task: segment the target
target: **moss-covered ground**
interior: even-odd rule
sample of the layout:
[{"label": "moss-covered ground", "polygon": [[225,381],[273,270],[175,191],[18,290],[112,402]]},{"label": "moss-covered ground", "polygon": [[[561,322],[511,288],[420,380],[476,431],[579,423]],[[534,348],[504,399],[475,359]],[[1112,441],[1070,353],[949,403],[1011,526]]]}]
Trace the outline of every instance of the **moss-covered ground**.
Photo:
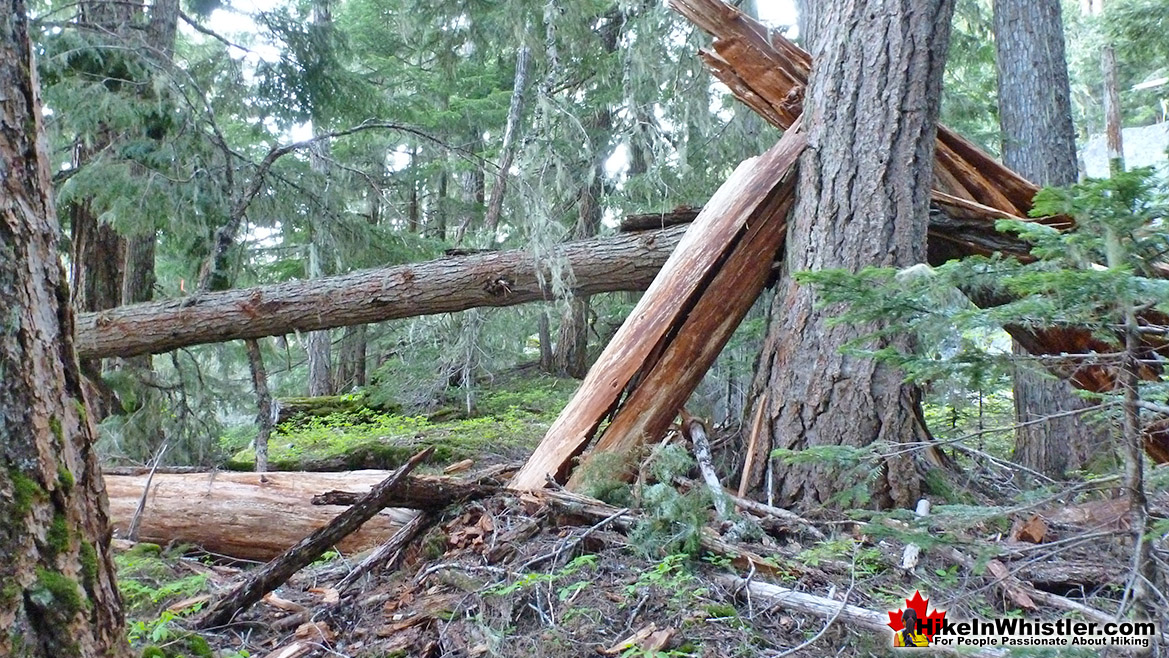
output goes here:
[{"label": "moss-covered ground", "polygon": [[[426,446],[436,447],[430,463],[439,467],[471,457],[481,464],[523,459],[539,441],[550,424],[572,395],[580,382],[533,374],[527,377],[515,377],[502,384],[497,382],[477,397],[471,415],[456,407],[443,408],[425,415],[404,415],[365,408],[322,416],[295,418],[277,426],[269,442],[269,463],[272,470],[349,470],[363,468],[394,468]],[[251,470],[256,456],[249,437],[237,434],[235,439],[225,439],[225,446],[233,454],[226,465],[233,470]]]}]

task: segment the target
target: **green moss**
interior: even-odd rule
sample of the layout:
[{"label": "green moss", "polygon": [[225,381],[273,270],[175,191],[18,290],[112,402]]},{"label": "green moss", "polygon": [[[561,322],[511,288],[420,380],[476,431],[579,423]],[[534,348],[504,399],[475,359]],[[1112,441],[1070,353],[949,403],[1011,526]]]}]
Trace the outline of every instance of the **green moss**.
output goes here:
[{"label": "green moss", "polygon": [[59,572],[38,567],[36,581],[30,592],[30,598],[41,607],[47,610],[52,610],[63,619],[68,619],[85,609],[86,605],[77,583],[67,576]]},{"label": "green moss", "polygon": [[58,465],[58,484],[64,493],[69,494],[75,485],[75,479],[73,475],[63,463]]},{"label": "green moss", "polygon": [[167,658],[166,653],[160,648],[156,646],[148,646],[143,649],[141,656],[143,658]]},{"label": "green moss", "polygon": [[22,594],[22,588],[14,582],[7,582],[0,590],[0,609],[12,609],[19,600]]},{"label": "green moss", "polygon": [[192,634],[186,637],[187,648],[193,655],[199,658],[213,658],[214,653],[207,641],[199,635]]},{"label": "green moss", "polygon": [[82,569],[83,578],[83,582],[88,589],[93,589],[94,585],[96,584],[99,570],[99,564],[96,549],[92,543],[86,540],[82,540],[80,546],[80,561]]},{"label": "green moss", "polygon": [[83,425],[88,422],[88,414],[87,409],[82,399],[74,398],[73,403],[78,414],[79,418],[79,422]]},{"label": "green moss", "polygon": [[47,499],[46,492],[36,481],[17,469],[10,469],[9,474],[14,486],[15,511],[18,516],[22,516],[31,511],[33,503]]},{"label": "green moss", "polygon": [[63,429],[60,420],[54,416],[49,418],[50,429],[59,442],[63,442],[64,438]]},{"label": "green moss", "polygon": [[70,533],[68,521],[63,513],[57,511],[54,516],[50,526],[46,534],[46,542],[49,553],[53,556],[60,555],[68,552],[70,545]]}]

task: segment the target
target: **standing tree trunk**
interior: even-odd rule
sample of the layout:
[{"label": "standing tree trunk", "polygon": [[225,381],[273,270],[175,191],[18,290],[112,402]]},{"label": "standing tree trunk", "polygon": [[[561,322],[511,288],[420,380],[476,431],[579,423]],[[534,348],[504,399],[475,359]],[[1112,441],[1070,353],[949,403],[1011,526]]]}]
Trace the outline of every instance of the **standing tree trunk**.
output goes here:
[{"label": "standing tree trunk", "polygon": [[[330,331],[309,332],[307,339],[308,379],[308,396],[327,396],[333,394],[331,342]],[[326,273],[322,260],[331,253],[328,242],[329,233],[324,222],[311,221],[308,273],[310,279],[323,277]],[[310,148],[310,168],[325,181],[323,207],[330,209],[329,191],[330,187],[328,182],[330,149],[327,141],[321,140],[313,143]],[[330,0],[314,0],[312,4],[312,18],[314,25],[325,31],[332,30],[332,18]],[[323,118],[314,104],[313,119],[314,137],[324,132]]]},{"label": "standing tree trunk", "polygon": [[526,86],[531,57],[531,48],[525,45],[518,50],[512,96],[504,132],[498,169],[486,214],[485,223],[493,245],[496,231],[502,214],[503,202],[506,192],[508,171],[511,167],[517,149],[515,140],[523,113]]},{"label": "standing tree trunk", "polygon": [[10,0],[0,11],[0,173],[0,287],[0,305],[6,317],[0,328],[0,449],[0,584],[0,655],[43,658],[108,657],[124,655],[123,621],[110,553],[110,537],[103,481],[92,446],[94,430],[86,410],[78,364],[73,347],[73,316],[64,275],[57,253],[58,227],[50,189],[51,164],[46,149],[29,32],[28,9],[23,0]]},{"label": "standing tree trunk", "polygon": [[267,372],[263,361],[261,349],[257,339],[247,339],[245,344],[254,391],[257,399],[257,419],[258,433],[254,444],[256,456],[255,463],[255,471],[261,473],[268,472],[268,448],[269,440],[275,421],[267,379]]},{"label": "standing tree trunk", "polygon": [[[1078,174],[1060,0],[995,0],[994,11],[1003,163],[1034,182],[1043,185],[1067,185],[1076,182]],[[1104,437],[1084,422],[1083,416],[1065,415],[1038,422],[1043,419],[1090,405],[1074,394],[1068,383],[1043,375],[1041,367],[1020,366],[1014,372],[1014,401],[1017,424],[1014,458],[1020,464],[1054,478],[1062,478],[1067,471],[1081,469],[1098,452]],[[1015,342],[1014,354],[1022,362],[1029,354]]]},{"label": "standing tree trunk", "polygon": [[[816,65],[809,83],[804,111],[809,137],[809,148],[801,159],[797,203],[790,219],[784,272],[773,299],[770,325],[753,387],[762,405],[760,438],[770,439],[770,447],[794,450],[840,446],[864,448],[877,443],[896,444],[921,438],[916,394],[896,369],[867,358],[840,353],[843,345],[873,328],[829,324],[834,309],[816,308],[813,291],[793,281],[793,272],[839,268],[856,271],[866,266],[905,267],[925,261],[927,214],[941,82],[953,5],[952,0],[903,0],[883,4],[880,11],[862,0],[843,0],[819,6],[814,18]],[[829,458],[791,464],[780,461],[772,465],[779,504],[810,508],[840,502],[836,494],[866,480],[857,472],[845,473],[841,464]],[[880,467],[867,482],[868,494],[878,506],[913,506],[922,489],[912,451],[882,458]]]}]

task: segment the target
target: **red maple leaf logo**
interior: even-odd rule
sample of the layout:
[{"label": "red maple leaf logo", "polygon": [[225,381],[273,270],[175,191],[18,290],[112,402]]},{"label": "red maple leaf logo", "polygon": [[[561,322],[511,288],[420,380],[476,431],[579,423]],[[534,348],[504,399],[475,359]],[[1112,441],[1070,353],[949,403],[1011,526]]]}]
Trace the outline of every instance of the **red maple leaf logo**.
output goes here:
[{"label": "red maple leaf logo", "polygon": [[[922,597],[919,591],[916,591],[912,599],[906,599],[907,607],[912,609],[917,613],[917,617],[921,623],[922,633],[932,642],[935,632],[941,628],[941,624],[946,615],[945,611],[936,610],[927,614],[929,600]],[[890,620],[888,625],[895,633],[901,631],[904,627],[902,619],[903,609],[888,612]]]}]

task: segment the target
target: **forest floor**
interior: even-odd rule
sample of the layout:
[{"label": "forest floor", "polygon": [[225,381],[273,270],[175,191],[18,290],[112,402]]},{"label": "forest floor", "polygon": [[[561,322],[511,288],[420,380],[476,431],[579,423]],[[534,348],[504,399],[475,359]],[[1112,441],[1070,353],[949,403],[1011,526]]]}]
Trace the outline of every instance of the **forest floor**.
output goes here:
[{"label": "forest floor", "polygon": [[[607,499],[617,512],[602,520],[510,492],[450,507],[388,564],[340,590],[337,585],[363,557],[329,552],[225,627],[197,633],[186,629],[202,607],[244,579],[250,566],[182,546],[122,545],[117,555],[120,585],[127,605],[131,644],[147,658],[191,656],[298,658],[304,656],[434,657],[523,656],[890,656],[890,634],[799,612],[752,595],[728,580],[742,576],[896,616],[917,591],[952,619],[1012,617],[1049,620],[1115,613],[1125,594],[1132,545],[1123,502],[1113,498],[1116,482],[1096,480],[1025,491],[1008,486],[1000,468],[970,464],[966,471],[978,485],[945,489],[928,517],[916,518],[910,511],[826,513],[808,521],[819,531],[783,519],[741,512],[730,521],[717,522],[704,488],[687,486],[693,465],[685,448],[677,444],[657,454],[644,481],[632,487],[590,492]],[[571,392],[571,385],[546,382],[496,394],[479,419],[445,420],[403,432],[399,438],[415,448],[453,434],[468,433],[444,460],[476,459],[477,467],[524,455]],[[1153,517],[1169,518],[1169,468],[1151,472]],[[309,424],[306,435],[359,437],[366,430]],[[1046,655],[1109,655],[1094,649],[1062,649]],[[922,549],[916,565],[902,567],[910,543]],[[365,439],[332,442],[339,455]],[[703,538],[716,537],[723,549],[714,551]]]}]

